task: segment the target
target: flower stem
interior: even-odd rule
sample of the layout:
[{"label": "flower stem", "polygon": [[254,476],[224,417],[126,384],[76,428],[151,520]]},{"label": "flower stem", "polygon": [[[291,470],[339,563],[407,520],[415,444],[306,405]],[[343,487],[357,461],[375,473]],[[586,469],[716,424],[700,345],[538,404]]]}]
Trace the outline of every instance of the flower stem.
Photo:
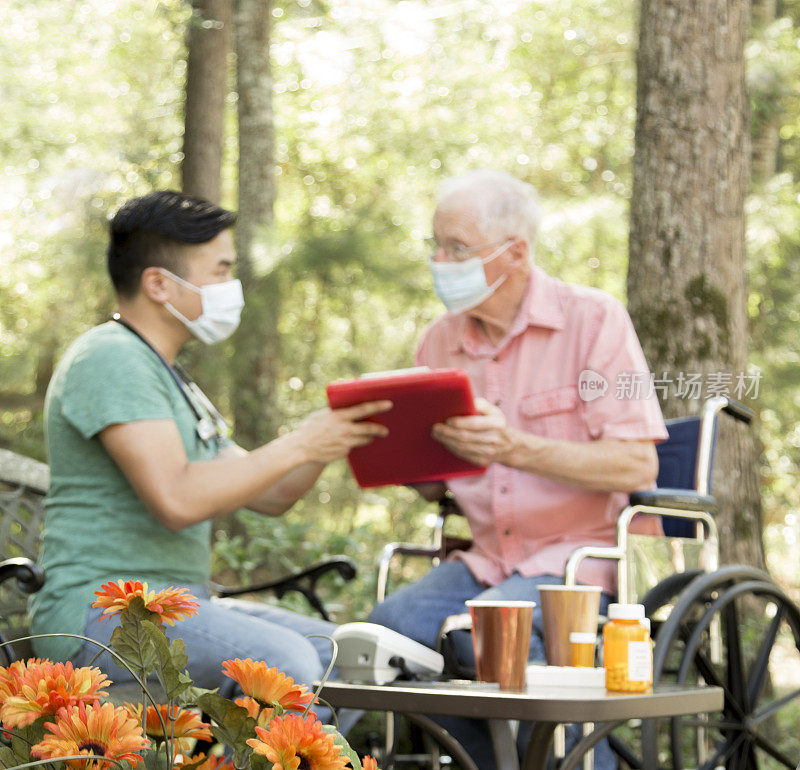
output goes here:
[{"label": "flower stem", "polygon": [[[70,760],[99,760],[112,763],[125,770],[131,766],[127,763],[123,763],[108,757],[88,754],[75,755],[62,757],[58,757],[58,762],[64,762]],[[52,762],[52,759],[44,759],[10,767],[6,770],[22,770],[29,768],[45,765]]]},{"label": "flower stem", "polygon": [[334,666],[338,653],[338,644],[333,638],[326,635],[316,634],[310,634],[305,638],[320,638],[328,640],[331,644],[332,650],[331,660],[321,680],[314,693],[314,697],[306,706],[302,714],[304,719],[313,704],[317,699],[321,691],[328,679]]}]

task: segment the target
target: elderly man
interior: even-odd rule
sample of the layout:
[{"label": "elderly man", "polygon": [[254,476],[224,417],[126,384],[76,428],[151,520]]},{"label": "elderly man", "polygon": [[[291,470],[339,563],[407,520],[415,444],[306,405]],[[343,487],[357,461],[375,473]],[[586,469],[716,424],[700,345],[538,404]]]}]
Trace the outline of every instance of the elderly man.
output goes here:
[{"label": "elderly man", "polygon": [[[566,559],[579,545],[608,545],[615,541],[615,518],[632,491],[653,486],[658,466],[654,443],[667,437],[657,400],[651,395],[635,400],[617,399],[614,384],[618,376],[645,376],[648,368],[629,317],[621,303],[600,290],[563,283],[532,264],[533,249],[541,215],[534,188],[499,171],[473,171],[444,182],[433,220],[435,252],[430,263],[436,292],[449,311],[427,329],[417,352],[417,363],[435,368],[458,367],[467,371],[478,399],[478,416],[454,418],[434,427],[433,435],[458,456],[489,467],[485,474],[419,487],[426,499],[437,499],[449,488],[470,523],[474,543],[469,550],[457,552],[415,584],[403,588],[376,607],[370,619],[394,629],[432,647],[445,617],[464,612],[464,601],[476,597],[538,601],[538,584],[561,583]],[[587,560],[579,574],[580,582],[604,586],[603,608],[615,592],[613,564]],[[589,380],[608,384],[604,395],[588,397],[578,383]],[[533,633],[531,659],[544,659],[540,633]],[[542,630],[539,616],[533,626]]]}]

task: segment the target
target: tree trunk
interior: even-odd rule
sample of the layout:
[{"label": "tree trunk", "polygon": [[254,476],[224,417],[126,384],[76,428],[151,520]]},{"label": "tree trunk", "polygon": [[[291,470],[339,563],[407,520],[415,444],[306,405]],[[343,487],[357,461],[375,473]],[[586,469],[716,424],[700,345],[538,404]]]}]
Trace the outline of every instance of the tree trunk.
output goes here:
[{"label": "tree trunk", "polygon": [[[754,121],[752,136],[751,170],[752,182],[756,184],[766,182],[777,173],[780,148],[780,129],[785,117],[785,109],[783,100],[777,99],[771,94],[759,94],[757,92],[750,95],[760,105],[762,113],[759,120]],[[775,21],[777,13],[777,0],[752,0],[751,19],[754,35],[758,35],[770,24]]]},{"label": "tree trunk", "polygon": [[776,18],[777,8],[777,0],[751,0],[752,12],[751,16],[754,25],[757,26],[768,24]]},{"label": "tree trunk", "polygon": [[[637,97],[637,109],[628,282],[629,308],[652,370],[672,383],[661,403],[667,417],[697,412],[700,402],[680,391],[681,375],[701,374],[703,398],[714,391],[738,397],[737,378],[746,374],[747,352],[746,284],[744,241],[744,202],[749,183],[748,103],[744,75],[744,48],[751,18],[748,0],[681,2],[677,0],[643,0],[641,7]],[[755,442],[750,430],[723,417],[713,483],[720,505],[719,522],[723,561],[764,565]]]},{"label": "tree trunk", "polygon": [[236,0],[235,25],[238,89],[239,157],[239,217],[236,234],[239,265],[238,274],[243,284],[247,304],[235,342],[234,367],[236,384],[233,396],[234,416],[238,435],[245,445],[252,446],[274,438],[280,421],[276,400],[276,387],[279,375],[280,343],[277,326],[280,309],[280,293],[275,277],[259,271],[255,263],[255,252],[258,245],[265,246],[272,218],[275,193],[274,168],[274,139],[271,72],[269,54],[271,3],[267,0]]},{"label": "tree trunk", "polygon": [[181,167],[183,191],[219,203],[221,199],[221,168],[222,164],[225,99],[227,92],[227,61],[231,46],[232,32],[233,0],[192,0],[193,14],[188,26],[187,43],[188,48],[183,159]]}]

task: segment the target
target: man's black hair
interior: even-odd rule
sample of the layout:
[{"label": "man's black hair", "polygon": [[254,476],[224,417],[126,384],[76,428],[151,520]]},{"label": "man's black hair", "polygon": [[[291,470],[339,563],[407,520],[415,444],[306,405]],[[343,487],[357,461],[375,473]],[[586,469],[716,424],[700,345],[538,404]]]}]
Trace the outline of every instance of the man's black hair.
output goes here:
[{"label": "man's black hair", "polygon": [[163,267],[179,275],[184,272],[180,244],[198,244],[207,242],[235,223],[236,215],[204,199],[174,191],[158,191],[130,200],[121,207],[110,221],[110,239],[107,254],[107,265],[112,282],[118,294],[127,297],[135,295],[138,290],[142,272],[145,268],[153,266]]}]

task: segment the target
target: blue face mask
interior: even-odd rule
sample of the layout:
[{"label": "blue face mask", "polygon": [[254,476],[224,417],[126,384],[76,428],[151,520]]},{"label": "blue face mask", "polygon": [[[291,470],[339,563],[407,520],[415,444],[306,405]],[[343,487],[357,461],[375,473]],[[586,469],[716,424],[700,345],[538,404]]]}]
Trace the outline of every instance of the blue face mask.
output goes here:
[{"label": "blue face mask", "polygon": [[430,267],[433,277],[435,292],[450,313],[459,313],[474,308],[490,297],[505,280],[507,276],[503,275],[490,286],[487,283],[483,265],[495,259],[510,245],[511,241],[507,241],[486,258],[475,257],[459,262],[444,262],[430,261]]}]

